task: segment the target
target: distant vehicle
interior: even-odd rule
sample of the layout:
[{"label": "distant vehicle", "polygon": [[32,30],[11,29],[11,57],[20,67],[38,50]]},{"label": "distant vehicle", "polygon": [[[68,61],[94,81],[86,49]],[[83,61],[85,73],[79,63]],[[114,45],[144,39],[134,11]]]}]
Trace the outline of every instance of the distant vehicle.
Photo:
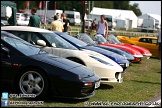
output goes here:
[{"label": "distant vehicle", "polygon": [[111,51],[120,55],[124,56],[125,58],[131,62],[133,59],[134,61],[134,57],[131,55],[132,54],[128,52],[117,48],[115,48],[108,46],[101,46],[97,45],[97,43],[90,38],[91,37],[84,33],[80,33],[78,34],[73,35],[74,37],[82,41],[87,43],[89,45],[93,45],[103,49],[107,49],[105,50]]},{"label": "distant vehicle", "polygon": [[[29,23],[30,18],[31,14],[25,13],[16,13],[17,19],[17,25],[22,26],[27,26]],[[27,20],[25,20],[25,14],[28,14],[28,16]]]},{"label": "distant vehicle", "polygon": [[[46,17],[50,18],[55,16],[53,15],[57,15],[55,14],[58,13],[62,14],[63,12],[63,10],[48,10],[46,14]],[[37,10],[37,14],[40,15],[44,15],[45,11],[44,13],[44,10]]]},{"label": "distant vehicle", "polygon": [[16,13],[17,21],[20,21],[18,20],[23,21],[24,21],[25,18],[24,13]]},{"label": "distant vehicle", "polygon": [[67,16],[67,20],[68,18],[70,22],[70,25],[80,25],[81,24],[80,13],[81,12],[71,11],[66,11],[64,12]]},{"label": "distant vehicle", "polygon": [[137,63],[141,61],[143,56],[140,52],[140,51],[131,47],[127,46],[123,46],[119,44],[112,44],[108,41],[101,35],[100,34],[96,34],[94,40],[94,42],[95,40],[97,44],[103,46],[109,46],[117,48],[124,50],[126,50],[126,51],[131,53],[134,57],[135,59],[131,62],[136,62]]},{"label": "distant vehicle", "polygon": [[149,50],[152,54],[152,56],[159,57],[158,49],[158,45],[156,45],[157,43],[157,37],[141,37],[133,38],[129,38],[125,36],[117,36],[117,37],[120,41],[121,42],[129,44],[132,44],[138,46],[143,47]]},{"label": "distant vehicle", "polygon": [[92,19],[86,19],[85,22],[85,26],[86,28],[90,28],[93,21]]}]

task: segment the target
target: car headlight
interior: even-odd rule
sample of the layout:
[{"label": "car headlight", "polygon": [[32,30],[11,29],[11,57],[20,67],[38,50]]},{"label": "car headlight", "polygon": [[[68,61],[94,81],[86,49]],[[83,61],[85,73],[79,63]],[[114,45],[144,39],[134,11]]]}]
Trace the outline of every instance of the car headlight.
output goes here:
[{"label": "car headlight", "polygon": [[127,59],[126,55],[123,55],[124,58]]},{"label": "car headlight", "polygon": [[89,56],[96,60],[106,65],[113,66],[113,65],[97,57],[91,56]]}]

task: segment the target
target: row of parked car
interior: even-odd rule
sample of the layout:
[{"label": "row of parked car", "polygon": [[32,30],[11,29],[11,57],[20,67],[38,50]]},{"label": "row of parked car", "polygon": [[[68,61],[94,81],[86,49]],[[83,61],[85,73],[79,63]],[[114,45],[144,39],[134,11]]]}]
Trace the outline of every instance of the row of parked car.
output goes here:
[{"label": "row of parked car", "polygon": [[30,27],[24,26],[1,26],[1,73],[2,76],[1,81],[2,87],[9,87],[9,89],[14,89],[13,93],[36,94],[38,98],[42,98],[49,94],[53,94],[55,96],[70,98],[79,99],[83,99],[92,97],[95,93],[95,89],[99,88],[101,84],[118,83],[122,83],[123,79],[122,75],[126,73],[126,69],[130,66],[130,63],[135,62],[140,62],[144,56],[150,57],[152,54],[146,49],[141,47],[129,45],[121,45],[121,47],[110,46],[106,43],[102,43],[99,39],[104,39],[98,35],[95,36],[95,40],[99,45],[94,45],[94,41],[90,39],[93,43],[91,43],[82,37],[90,37],[85,34],[78,34],[74,37],[62,32],[55,32],[39,28]]}]

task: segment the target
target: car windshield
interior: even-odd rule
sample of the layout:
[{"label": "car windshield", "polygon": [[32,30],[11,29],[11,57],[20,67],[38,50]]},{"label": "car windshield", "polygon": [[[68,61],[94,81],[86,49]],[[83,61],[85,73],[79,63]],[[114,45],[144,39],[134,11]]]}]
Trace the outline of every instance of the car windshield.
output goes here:
[{"label": "car windshield", "polygon": [[86,34],[80,34],[79,39],[80,40],[81,40],[87,43],[88,45],[89,43],[92,44],[95,42]]},{"label": "car windshield", "polygon": [[120,44],[121,42],[116,38],[118,37],[116,37],[112,34],[108,36],[108,41],[111,43],[115,43]]},{"label": "car windshield", "polygon": [[47,39],[50,44],[54,47],[59,48],[69,49],[78,50],[75,46],[72,45],[68,42],[57,35],[58,34],[52,33],[41,33],[44,37],[45,38]]},{"label": "car windshield", "polygon": [[37,48],[31,44],[27,42],[20,39],[13,38],[9,37],[6,37],[2,36],[1,39],[2,39],[12,46],[25,55],[29,56],[42,53],[48,53],[44,51],[43,51],[39,48]]},{"label": "car windshield", "polygon": [[94,40],[98,42],[107,43],[107,40],[101,35],[96,35]]},{"label": "car windshield", "polygon": [[84,42],[82,42],[82,41],[71,36],[65,33],[58,32],[60,33],[57,33],[66,39],[72,42],[73,43],[74,43],[79,46],[82,47],[89,45],[88,44]]}]

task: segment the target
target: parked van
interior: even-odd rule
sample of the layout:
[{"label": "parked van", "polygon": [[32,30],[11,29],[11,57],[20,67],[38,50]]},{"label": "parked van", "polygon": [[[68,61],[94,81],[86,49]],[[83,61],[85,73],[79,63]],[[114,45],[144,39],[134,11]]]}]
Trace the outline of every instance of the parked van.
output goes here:
[{"label": "parked van", "polygon": [[80,25],[81,21],[80,16],[80,12],[72,11],[65,11],[63,12],[67,15],[67,19],[69,19],[70,23],[70,25]]}]

